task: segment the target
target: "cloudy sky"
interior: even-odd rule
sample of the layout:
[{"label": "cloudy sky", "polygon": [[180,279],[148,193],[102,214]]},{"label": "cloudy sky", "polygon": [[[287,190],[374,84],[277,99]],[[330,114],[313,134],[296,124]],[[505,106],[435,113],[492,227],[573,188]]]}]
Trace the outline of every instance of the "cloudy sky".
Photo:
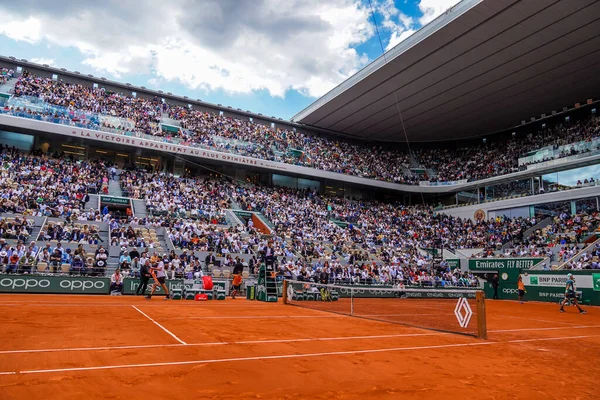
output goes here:
[{"label": "cloudy sky", "polygon": [[[65,0],[53,1],[26,0],[14,1],[0,0],[0,54],[65,68],[203,100],[288,119],[381,54],[381,47],[376,35],[368,0]],[[385,49],[391,48],[455,4],[459,0],[371,0]]]}]

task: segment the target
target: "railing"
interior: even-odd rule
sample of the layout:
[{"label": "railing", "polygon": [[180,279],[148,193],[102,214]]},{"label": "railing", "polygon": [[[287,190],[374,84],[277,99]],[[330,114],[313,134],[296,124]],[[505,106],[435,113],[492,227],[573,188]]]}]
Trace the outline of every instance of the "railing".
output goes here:
[{"label": "railing", "polygon": [[[239,151],[235,145],[230,148],[209,146],[183,139],[166,136],[150,135],[132,130],[116,129],[103,126],[97,122],[103,115],[62,108],[57,106],[49,107],[41,101],[36,103],[30,102],[17,102],[14,97],[5,103],[5,107],[15,107],[20,109],[0,108],[0,114],[8,115],[40,121],[53,123],[81,128],[101,131],[126,136],[197,148],[207,150],[218,150],[225,153],[244,155],[251,154],[244,151]],[[219,137],[221,142],[234,143],[235,139],[231,139]],[[278,161],[278,157],[262,158],[271,161]],[[49,113],[43,115],[31,113]]]},{"label": "railing", "polygon": [[229,216],[232,221],[231,220],[231,225],[238,225],[245,226],[245,225],[237,215],[231,209],[227,209],[226,211],[228,216]]},{"label": "railing", "polygon": [[427,186],[425,187],[434,186],[453,186],[461,184],[464,184],[468,182],[468,180],[464,179],[463,180],[451,181],[440,182],[422,181],[419,182],[419,186]]},{"label": "railing", "polygon": [[175,250],[176,248],[170,238],[168,230],[165,228],[163,228],[163,234],[165,241],[166,245],[167,243],[167,248],[170,250]]},{"label": "railing", "polygon": [[[47,215],[44,219],[39,231],[35,239],[36,242],[40,240],[40,236],[43,230],[44,226],[45,226],[48,219]],[[36,255],[37,257],[37,254]]]},{"label": "railing", "polygon": [[[569,161],[592,156],[600,154],[600,138],[596,138],[591,141],[578,142],[571,145],[566,145],[562,146],[557,149],[547,149],[530,156],[519,158],[518,163],[519,166],[527,165],[527,170],[533,170],[550,166],[559,165]],[[571,153],[571,148],[574,148],[577,154],[571,155],[563,155]]]}]

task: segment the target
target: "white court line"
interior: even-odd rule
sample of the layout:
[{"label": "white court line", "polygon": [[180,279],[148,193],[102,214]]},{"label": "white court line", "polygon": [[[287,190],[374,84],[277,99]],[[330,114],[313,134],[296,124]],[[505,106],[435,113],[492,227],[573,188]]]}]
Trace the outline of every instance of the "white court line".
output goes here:
[{"label": "white court line", "polygon": [[514,332],[527,331],[536,330],[534,331],[556,330],[578,329],[591,328],[596,328],[600,327],[600,325],[590,325],[588,326],[582,325],[580,326],[566,326],[562,327],[540,328],[527,328],[519,329],[497,330],[488,330],[488,333],[492,332],[493,333]]},{"label": "white court line", "polygon": [[[437,332],[429,333],[399,334],[355,336],[350,336],[311,338],[283,339],[273,339],[242,341],[226,342],[228,341],[214,342],[175,344],[139,345],[115,346],[93,347],[65,348],[41,349],[5,350],[0,350],[0,354],[38,353],[55,352],[88,351],[118,350],[123,349],[167,348],[168,347],[188,347],[230,345],[251,344],[289,343],[319,341],[335,341],[354,340],[415,337],[437,336],[452,335],[451,333]],[[559,327],[551,328],[532,328],[505,330],[488,330],[488,333],[501,333],[527,331],[536,331],[557,330],[576,329],[595,328],[600,327],[600,325],[591,325],[589,326]]]},{"label": "white court line", "polygon": [[539,322],[543,322],[555,324],[554,323],[569,325],[577,325],[576,323],[560,321],[554,321],[539,319],[537,319],[526,317],[513,316],[509,315],[496,314],[493,316],[498,316],[508,318],[518,319],[522,319]]},{"label": "white court line", "polygon": [[329,341],[352,340],[365,339],[388,338],[410,337],[429,336],[435,336],[450,335],[450,333],[434,332],[430,333],[398,334],[367,336],[334,337],[312,338],[284,339],[272,339],[248,341],[223,342],[215,342],[175,344],[116,346],[112,347],[108,346],[100,347],[65,348],[45,349],[9,350],[0,351],[0,354],[33,353],[79,351],[96,351],[107,350],[130,349],[156,348],[169,347],[198,346],[210,346],[227,345],[248,344],[283,343],[305,342],[312,341]]},{"label": "white court line", "polygon": [[132,307],[152,322],[179,342],[184,345],[187,343],[183,341],[167,329],[150,317],[135,306],[130,306]]},{"label": "white court line", "polygon": [[577,339],[599,337],[600,335],[587,335],[585,336],[578,336],[562,337],[548,338],[526,339],[512,340],[506,342],[508,343],[520,343],[538,341],[547,341],[558,340]]},{"label": "white court line", "polygon": [[265,356],[242,357],[221,359],[211,359],[184,361],[139,364],[117,365],[86,367],[65,368],[38,370],[32,370],[0,372],[0,375],[29,374],[35,374],[61,372],[88,371],[115,369],[137,368],[167,366],[173,366],[199,364],[208,364],[232,362],[283,359],[303,358],[329,356],[367,354],[406,351],[438,349],[460,347],[482,346],[499,344],[514,343],[519,343],[531,341],[564,340],[582,339],[595,337],[599,337],[600,335],[591,335],[587,336],[563,337],[518,340],[503,342],[478,342],[454,344],[390,348],[378,349],[358,350],[314,353]]},{"label": "white court line", "polygon": [[430,316],[434,317],[441,316],[453,316],[456,314],[450,313],[438,313],[440,314],[432,313],[422,313],[400,314],[356,314],[355,312],[354,316],[363,317],[391,317],[412,316]]},{"label": "white court line", "polygon": [[[0,307],[5,306],[29,306],[52,307],[62,306],[67,307],[130,307],[132,304],[112,303],[109,302],[105,303],[33,303],[11,302],[0,302]],[[242,304],[244,308],[254,308],[261,309],[273,307],[273,304],[267,303],[264,305],[255,302],[254,304],[246,303]],[[196,307],[201,310],[201,306],[196,302],[189,301],[187,302],[177,302],[177,307]],[[218,303],[218,307],[235,307],[239,308],[241,304],[237,304],[218,302],[216,301],[211,303],[201,303],[204,304],[211,304]],[[153,304],[145,302],[142,306],[147,307],[166,307],[166,304]]]},{"label": "white court line", "polygon": [[194,346],[191,344],[161,344],[157,345],[137,345],[115,346],[93,347],[68,348],[38,349],[10,350],[6,350],[0,351],[0,354],[8,354],[31,353],[61,352],[74,351],[95,351],[108,350],[131,349],[156,348],[169,347],[173,347]]},{"label": "white court line", "polygon": [[280,315],[270,316],[267,315],[263,316],[200,316],[178,317],[173,317],[167,316],[161,317],[170,320],[177,320],[200,319],[295,319],[328,318],[343,318],[348,317],[344,315],[340,315],[334,314],[330,316],[328,315],[307,315],[285,316],[278,316]]},{"label": "white court line", "polygon": [[67,368],[40,370],[28,370],[16,372],[11,371],[5,372],[0,372],[0,375],[25,374],[63,372],[84,371],[114,369],[166,366],[186,365],[195,364],[222,363],[228,362],[266,360],[279,359],[302,358],[325,356],[365,354],[385,352],[419,350],[457,347],[468,346],[481,346],[494,344],[498,342],[472,342],[474,343],[454,344],[427,346],[404,347],[394,348],[361,350],[330,352],[299,354],[293,354],[266,356],[240,357],[235,358],[198,360],[154,363],[104,366]]},{"label": "white court line", "polygon": [[[206,319],[296,319],[329,318],[347,318],[351,315],[335,314],[330,315],[305,315],[283,316],[278,315],[272,316],[264,315],[266,316],[202,316],[174,317],[166,316],[162,318],[170,320]],[[378,315],[364,314],[353,314],[357,317],[386,317],[409,316],[441,316],[445,315],[450,316],[454,316],[454,314],[434,314],[429,313],[425,314],[382,314]],[[322,310],[313,310],[317,312]]]}]

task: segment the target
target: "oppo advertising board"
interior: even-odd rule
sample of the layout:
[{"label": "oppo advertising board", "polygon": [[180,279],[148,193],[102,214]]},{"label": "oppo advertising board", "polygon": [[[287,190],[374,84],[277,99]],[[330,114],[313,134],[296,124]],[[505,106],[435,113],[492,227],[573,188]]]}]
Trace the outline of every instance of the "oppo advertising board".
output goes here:
[{"label": "oppo advertising board", "polygon": [[0,278],[0,293],[40,293],[91,294],[108,294],[110,287],[110,278],[54,276],[11,275],[5,275]]}]

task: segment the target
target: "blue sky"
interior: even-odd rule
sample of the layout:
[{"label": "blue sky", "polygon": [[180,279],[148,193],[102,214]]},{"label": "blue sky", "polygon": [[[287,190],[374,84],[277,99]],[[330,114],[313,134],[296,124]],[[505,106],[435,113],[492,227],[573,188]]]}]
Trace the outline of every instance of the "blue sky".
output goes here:
[{"label": "blue sky", "polygon": [[[117,1],[67,0],[59,7],[49,2],[23,1],[0,5],[4,23],[0,27],[0,54],[107,78],[241,109],[288,119],[381,54],[381,47],[375,31],[368,0],[332,0],[324,4],[318,0],[258,0],[251,2],[232,0],[173,1],[165,3],[161,0]],[[452,0],[371,0],[384,46],[388,50],[459,1]]]}]

